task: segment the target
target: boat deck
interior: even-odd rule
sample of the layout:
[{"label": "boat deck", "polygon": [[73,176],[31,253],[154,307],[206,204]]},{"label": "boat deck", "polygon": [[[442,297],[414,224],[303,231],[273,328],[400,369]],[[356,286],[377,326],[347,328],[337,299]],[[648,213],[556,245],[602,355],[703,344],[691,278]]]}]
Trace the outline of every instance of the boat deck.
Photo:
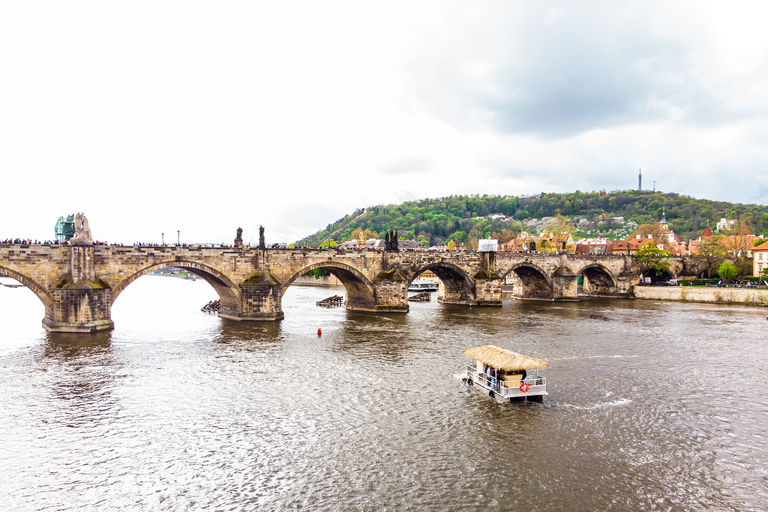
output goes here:
[{"label": "boat deck", "polygon": [[475,365],[468,365],[466,379],[468,383],[474,384],[488,391],[489,395],[499,399],[513,401],[520,399],[526,399],[541,400],[543,396],[548,395],[546,388],[546,378],[540,376],[535,374],[528,376],[523,380],[509,381],[498,379],[482,372],[478,372]]}]

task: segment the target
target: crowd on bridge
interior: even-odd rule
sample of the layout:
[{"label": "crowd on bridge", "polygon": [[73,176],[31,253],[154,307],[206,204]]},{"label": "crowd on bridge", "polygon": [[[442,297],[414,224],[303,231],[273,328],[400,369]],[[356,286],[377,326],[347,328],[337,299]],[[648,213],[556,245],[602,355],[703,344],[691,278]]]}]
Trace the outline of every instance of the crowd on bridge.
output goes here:
[{"label": "crowd on bridge", "polygon": [[[53,240],[45,240],[14,238],[7,238],[9,239],[0,240],[0,244],[23,245],[69,245],[67,241]],[[226,244],[164,244],[141,242],[137,241],[130,245],[137,247],[213,247],[230,248],[235,246]],[[115,246],[124,247],[123,243],[110,243],[103,241],[94,241],[92,245],[107,246]],[[285,244],[275,244],[269,248],[285,248]]]},{"label": "crowd on bridge", "polygon": [[[345,250],[360,251],[374,251],[374,252],[385,251],[380,247],[342,247],[338,246],[332,247],[327,246],[321,247],[314,247],[303,245],[292,246],[282,243],[268,244],[267,249],[323,250],[330,250],[341,251]],[[234,244],[209,244],[205,243],[199,244],[161,244],[150,242],[139,242],[137,241],[130,245],[137,247],[180,247],[187,248],[192,247],[235,248]],[[4,240],[0,240],[0,244],[33,245],[68,245],[68,242],[64,242],[57,240],[51,240],[41,241],[34,239],[9,238]],[[398,252],[477,252],[472,250],[462,248],[450,249],[443,247],[423,248],[400,248]],[[123,243],[110,243],[103,241],[94,241],[93,245],[124,247]],[[524,251],[502,250],[497,252],[534,253],[540,253],[540,251]],[[259,246],[254,246],[246,243],[243,248],[256,248]],[[565,254],[565,252],[556,252],[555,254]],[[607,256],[603,254],[599,256]]]},{"label": "crowd on bridge", "polygon": [[58,241],[41,241],[29,239],[25,239],[15,238],[16,239],[9,238],[11,239],[0,240],[0,243],[5,244],[22,244],[29,245],[33,244],[38,245],[58,245],[61,243]]},{"label": "crowd on bridge", "polygon": [[[10,239],[0,240],[0,244],[30,245],[69,245],[68,243],[63,241],[55,240],[38,241],[37,239],[33,239],[9,238]],[[94,241],[93,244],[96,245],[111,245],[122,246],[122,244],[110,244],[106,242],[100,241]]]}]

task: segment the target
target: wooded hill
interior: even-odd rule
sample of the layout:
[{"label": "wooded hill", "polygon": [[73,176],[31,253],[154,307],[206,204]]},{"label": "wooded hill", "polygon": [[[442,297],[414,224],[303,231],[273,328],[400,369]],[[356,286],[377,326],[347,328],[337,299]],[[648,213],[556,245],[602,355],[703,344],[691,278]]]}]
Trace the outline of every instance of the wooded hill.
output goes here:
[{"label": "wooded hill", "polygon": [[[330,239],[337,243],[351,238],[361,230],[370,232],[365,235],[383,238],[387,230],[397,230],[400,238],[420,240],[429,245],[440,245],[449,241],[462,242],[492,237],[504,240],[513,238],[524,229],[534,235],[537,225],[531,220],[560,215],[570,218],[576,226],[575,236],[605,237],[609,238],[624,237],[621,227],[659,222],[664,212],[669,226],[676,234],[697,239],[708,224],[714,229],[720,218],[739,219],[739,225],[746,224],[753,234],[761,234],[768,230],[768,207],[754,204],[746,205],[700,199],[674,193],[629,190],[609,193],[601,192],[545,193],[529,196],[455,196],[406,202],[399,205],[380,205],[357,210],[314,234],[296,242],[297,245],[317,246]],[[486,218],[492,214],[503,214],[507,219]]]}]

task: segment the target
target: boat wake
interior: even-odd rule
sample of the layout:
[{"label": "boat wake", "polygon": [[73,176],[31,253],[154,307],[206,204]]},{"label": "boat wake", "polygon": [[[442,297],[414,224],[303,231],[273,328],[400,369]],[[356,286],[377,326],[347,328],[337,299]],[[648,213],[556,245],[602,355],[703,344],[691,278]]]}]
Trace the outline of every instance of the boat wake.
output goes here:
[{"label": "boat wake", "polygon": [[623,406],[632,403],[632,400],[624,398],[616,400],[610,402],[600,403],[584,406],[572,404],[562,404],[562,407],[570,408],[578,410],[596,410],[603,409],[611,407]]},{"label": "boat wake", "polygon": [[580,360],[603,359],[620,359],[639,358],[639,355],[597,355],[593,356],[578,356],[550,359],[550,361],[559,361]]}]

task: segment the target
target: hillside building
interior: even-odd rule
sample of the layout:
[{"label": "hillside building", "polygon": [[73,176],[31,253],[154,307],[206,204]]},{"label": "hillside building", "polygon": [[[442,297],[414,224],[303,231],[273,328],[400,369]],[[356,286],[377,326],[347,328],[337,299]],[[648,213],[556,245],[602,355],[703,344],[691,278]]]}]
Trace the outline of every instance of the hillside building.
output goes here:
[{"label": "hillside building", "polygon": [[737,219],[731,219],[721,218],[718,222],[716,226],[716,232],[720,233],[725,230],[733,229],[737,222]]},{"label": "hillside building", "polygon": [[752,248],[753,260],[753,276],[761,276],[764,269],[768,269],[768,242],[764,242],[756,247]]}]

